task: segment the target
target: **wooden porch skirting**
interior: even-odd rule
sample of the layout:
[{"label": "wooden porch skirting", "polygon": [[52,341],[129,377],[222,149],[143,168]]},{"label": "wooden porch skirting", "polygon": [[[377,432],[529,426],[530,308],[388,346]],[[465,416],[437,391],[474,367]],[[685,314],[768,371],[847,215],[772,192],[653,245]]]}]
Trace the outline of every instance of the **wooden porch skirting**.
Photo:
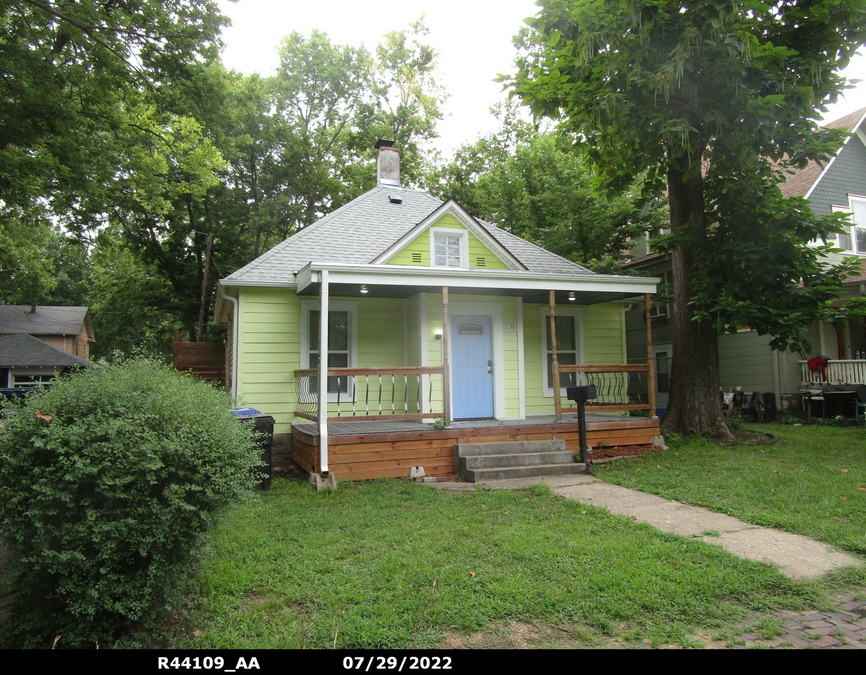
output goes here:
[{"label": "wooden porch skirting", "polygon": [[[329,470],[340,480],[353,480],[386,477],[408,477],[412,466],[423,466],[427,476],[453,474],[453,445],[463,443],[539,440],[564,440],[569,451],[579,452],[579,426],[575,417],[556,423],[551,416],[515,421],[494,421],[458,422],[448,429],[438,430],[419,422],[349,422],[329,423]],[[660,420],[656,418],[618,417],[587,413],[587,442],[590,447],[651,444],[654,436],[660,434]],[[320,473],[318,428],[314,423],[295,422],[292,427],[293,459],[305,471]]]}]

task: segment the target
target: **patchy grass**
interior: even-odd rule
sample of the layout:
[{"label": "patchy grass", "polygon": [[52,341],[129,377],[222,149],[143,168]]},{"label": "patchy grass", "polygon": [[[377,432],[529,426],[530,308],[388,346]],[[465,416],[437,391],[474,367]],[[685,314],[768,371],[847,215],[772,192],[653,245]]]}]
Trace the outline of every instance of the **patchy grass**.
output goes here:
[{"label": "patchy grass", "polygon": [[608,482],[649,492],[686,503],[700,505],[756,524],[773,527],[809,536],[866,557],[866,430],[858,428],[771,426],[760,427],[779,435],[779,442],[769,445],[716,446],[701,439],[673,440],[668,451],[595,469],[594,473]]},{"label": "patchy grass", "polygon": [[668,534],[596,508],[554,496],[546,487],[523,492],[489,491],[456,494],[441,492],[425,485],[389,480],[341,484],[338,491],[317,493],[304,483],[276,479],[271,490],[234,509],[215,533],[198,572],[198,596],[191,600],[185,618],[176,613],[173,628],[166,628],[158,645],[180,648],[366,648],[556,646],[697,646],[695,635],[718,629],[757,611],[814,606],[820,596],[813,585],[793,582],[771,567],[732,556],[716,546]]}]

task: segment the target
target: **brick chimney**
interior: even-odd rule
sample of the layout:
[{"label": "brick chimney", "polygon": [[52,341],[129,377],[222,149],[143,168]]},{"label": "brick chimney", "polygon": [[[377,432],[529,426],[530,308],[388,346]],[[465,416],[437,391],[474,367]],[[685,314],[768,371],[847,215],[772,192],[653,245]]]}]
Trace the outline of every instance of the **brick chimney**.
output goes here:
[{"label": "brick chimney", "polygon": [[377,161],[377,185],[381,186],[400,187],[400,157],[399,152],[394,146],[394,141],[379,139],[374,146],[378,150]]}]

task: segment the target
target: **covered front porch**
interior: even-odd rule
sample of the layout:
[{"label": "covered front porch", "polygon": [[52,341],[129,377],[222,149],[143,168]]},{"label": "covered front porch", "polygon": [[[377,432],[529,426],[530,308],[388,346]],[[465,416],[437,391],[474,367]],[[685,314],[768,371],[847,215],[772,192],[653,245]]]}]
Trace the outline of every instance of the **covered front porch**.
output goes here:
[{"label": "covered front porch", "polygon": [[[656,414],[651,335],[647,343],[647,363],[626,365],[623,302],[640,295],[650,313],[650,293],[655,290],[656,279],[594,275],[519,274],[513,271],[478,271],[312,264],[298,273],[297,296],[319,296],[310,331],[300,338],[308,342],[309,366],[294,370],[296,406],[291,427],[294,460],[307,472],[345,479],[409,476],[411,467],[423,467],[426,475],[452,474],[455,444],[531,441],[562,441],[570,452],[579,452],[579,427],[575,408],[564,398],[568,385],[595,384],[598,398],[588,402],[587,437],[589,447],[650,444],[660,431]],[[402,325],[382,324],[380,341],[394,343],[394,335],[402,335],[404,366],[361,366],[351,357],[351,325],[364,316],[364,307],[377,298],[382,302],[403,299]],[[467,406],[466,399],[482,398],[481,407]],[[337,329],[340,338],[329,342],[329,332]],[[340,307],[338,321],[328,312]]]}]

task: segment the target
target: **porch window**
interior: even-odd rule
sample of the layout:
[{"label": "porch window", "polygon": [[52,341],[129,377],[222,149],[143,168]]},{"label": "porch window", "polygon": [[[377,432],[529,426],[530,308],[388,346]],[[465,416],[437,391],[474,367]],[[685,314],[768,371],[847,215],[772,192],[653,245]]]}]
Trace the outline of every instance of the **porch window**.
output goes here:
[{"label": "porch window", "polygon": [[[560,365],[574,365],[582,363],[581,336],[581,309],[557,308],[556,313],[557,356]],[[543,308],[543,330],[544,388],[545,396],[553,396],[553,353],[551,323],[549,308]],[[579,385],[579,373],[560,373],[560,380],[561,390],[564,396],[566,387]]]},{"label": "porch window", "polygon": [[[332,368],[351,367],[355,365],[355,348],[356,338],[355,303],[347,302],[332,302],[328,314],[328,365]],[[317,303],[304,303],[302,330],[302,353],[301,358],[302,368],[318,368],[320,359],[319,341],[320,335],[320,311]],[[329,399],[336,400],[338,393],[343,399],[352,394],[352,378],[342,377],[328,377],[328,387]],[[311,393],[318,391],[318,378],[312,376],[309,381],[309,388]]]},{"label": "porch window", "polygon": [[433,266],[442,267],[464,268],[468,266],[468,240],[466,231],[443,228],[431,228],[431,258]]}]

